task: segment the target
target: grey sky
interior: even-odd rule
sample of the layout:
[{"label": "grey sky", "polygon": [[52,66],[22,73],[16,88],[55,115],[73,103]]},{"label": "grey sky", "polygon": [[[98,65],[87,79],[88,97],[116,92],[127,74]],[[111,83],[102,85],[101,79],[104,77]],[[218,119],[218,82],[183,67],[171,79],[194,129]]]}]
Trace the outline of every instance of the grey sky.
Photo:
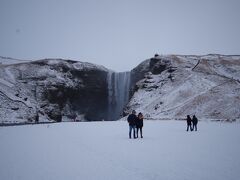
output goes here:
[{"label": "grey sky", "polygon": [[240,0],[0,0],[0,55],[22,59],[61,58],[66,58],[90,62],[103,65],[117,71],[122,71],[129,70],[145,59],[154,55],[154,53],[165,54],[206,54],[210,53],[233,54],[240,54]]}]

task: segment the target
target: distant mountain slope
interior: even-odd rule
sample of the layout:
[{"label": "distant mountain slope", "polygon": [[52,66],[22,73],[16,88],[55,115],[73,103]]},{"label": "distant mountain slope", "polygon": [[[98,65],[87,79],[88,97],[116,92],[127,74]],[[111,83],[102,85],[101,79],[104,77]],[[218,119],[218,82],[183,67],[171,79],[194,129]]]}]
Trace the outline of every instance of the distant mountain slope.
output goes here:
[{"label": "distant mountain slope", "polygon": [[0,56],[0,65],[16,64],[21,63],[29,62],[32,60],[23,60],[15,59],[7,57],[4,57]]},{"label": "distant mountain slope", "polygon": [[[128,112],[135,109],[144,113],[146,117],[156,119],[180,119],[185,118],[187,114],[193,115],[194,114],[201,118],[210,119],[240,119],[240,56],[209,55],[205,56],[194,56],[172,55],[166,56],[158,56],[145,61],[144,63],[139,66],[145,67],[145,77],[141,80],[137,82],[136,91],[133,96],[128,105]],[[155,70],[159,67],[164,67],[161,72],[154,72],[153,69],[149,68],[154,61]],[[149,69],[148,73],[146,73],[146,69]]]}]

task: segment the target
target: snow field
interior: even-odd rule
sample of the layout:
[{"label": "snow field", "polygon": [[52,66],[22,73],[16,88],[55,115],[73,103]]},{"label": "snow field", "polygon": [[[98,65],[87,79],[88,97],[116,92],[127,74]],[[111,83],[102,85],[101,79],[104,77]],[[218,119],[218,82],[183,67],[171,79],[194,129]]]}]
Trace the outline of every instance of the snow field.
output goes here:
[{"label": "snow field", "polygon": [[134,180],[157,180],[161,179],[166,180],[211,180],[215,179],[220,180],[238,180],[240,177],[240,158],[239,154],[240,150],[240,123],[230,123],[200,122],[198,126],[199,131],[195,132],[186,132],[186,123],[183,121],[144,121],[143,139],[128,139],[128,125],[126,121],[116,121],[114,122],[92,122],[33,125],[5,127],[0,127],[0,179],[9,180],[28,180],[32,179],[37,180],[54,180],[52,179],[65,180],[67,179],[76,180],[82,179],[87,180],[121,180],[125,179]]}]

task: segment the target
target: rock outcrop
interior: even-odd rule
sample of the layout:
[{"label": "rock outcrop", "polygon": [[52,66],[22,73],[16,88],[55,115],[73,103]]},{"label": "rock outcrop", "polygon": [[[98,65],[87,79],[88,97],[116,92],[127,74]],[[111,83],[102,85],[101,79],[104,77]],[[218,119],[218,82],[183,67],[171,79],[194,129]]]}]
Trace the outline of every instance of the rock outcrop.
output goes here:
[{"label": "rock outcrop", "polygon": [[79,62],[69,60],[53,59],[47,59],[25,63],[6,65],[0,65],[0,98],[1,102],[0,109],[0,117],[5,123],[22,122],[55,121],[59,122],[65,120],[85,120],[92,121],[105,119],[107,116],[107,101],[108,97],[107,90],[107,76],[108,70],[103,67],[88,63]]}]

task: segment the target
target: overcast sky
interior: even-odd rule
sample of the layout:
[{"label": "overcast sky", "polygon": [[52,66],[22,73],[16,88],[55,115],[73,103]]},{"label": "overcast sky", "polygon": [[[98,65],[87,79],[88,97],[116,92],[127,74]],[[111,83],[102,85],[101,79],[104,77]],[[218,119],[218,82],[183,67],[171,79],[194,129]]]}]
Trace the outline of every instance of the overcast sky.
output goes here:
[{"label": "overcast sky", "polygon": [[118,71],[123,71],[130,70],[142,61],[153,56],[155,53],[164,54],[206,54],[210,53],[231,54],[240,54],[240,0],[0,0],[0,56],[4,56],[22,59],[65,58],[90,62],[103,65],[111,69]]}]

